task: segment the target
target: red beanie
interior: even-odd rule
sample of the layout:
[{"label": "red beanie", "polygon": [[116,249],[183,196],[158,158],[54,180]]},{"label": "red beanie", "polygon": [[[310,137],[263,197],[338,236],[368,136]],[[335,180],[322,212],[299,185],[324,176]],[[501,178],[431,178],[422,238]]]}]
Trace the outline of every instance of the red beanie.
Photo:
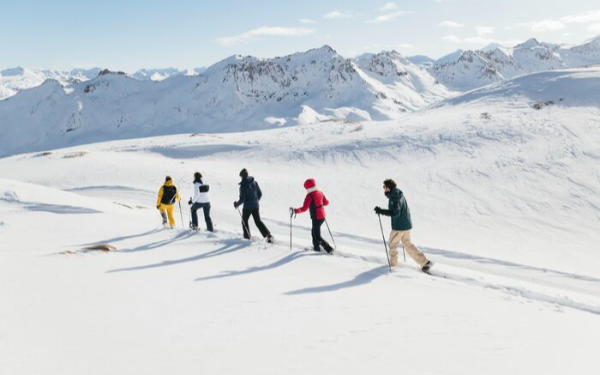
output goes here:
[{"label": "red beanie", "polygon": [[316,183],[314,179],[312,178],[305,180],[304,187],[305,189],[309,189],[316,186]]}]

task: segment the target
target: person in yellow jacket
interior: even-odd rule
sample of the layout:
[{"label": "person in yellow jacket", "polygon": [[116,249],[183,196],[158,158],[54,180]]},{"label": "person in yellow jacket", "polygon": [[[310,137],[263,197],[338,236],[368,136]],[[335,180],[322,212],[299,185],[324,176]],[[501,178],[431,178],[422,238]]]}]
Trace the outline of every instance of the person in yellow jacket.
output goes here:
[{"label": "person in yellow jacket", "polygon": [[177,189],[173,184],[171,176],[166,176],[165,183],[160,189],[158,194],[157,203],[157,208],[160,212],[163,219],[163,225],[167,225],[167,215],[168,217],[168,221],[171,228],[175,228],[175,220],[173,214],[174,205],[175,201],[180,201],[180,197],[178,193]]}]

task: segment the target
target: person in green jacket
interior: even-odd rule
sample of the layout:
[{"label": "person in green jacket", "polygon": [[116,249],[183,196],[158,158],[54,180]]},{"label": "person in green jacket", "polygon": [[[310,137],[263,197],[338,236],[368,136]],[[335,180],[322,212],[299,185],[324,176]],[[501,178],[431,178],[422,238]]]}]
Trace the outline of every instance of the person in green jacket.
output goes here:
[{"label": "person in green jacket", "polygon": [[423,272],[428,272],[433,264],[425,256],[411,241],[411,234],[412,224],[410,211],[405,198],[401,190],[397,188],[395,181],[391,179],[386,179],[383,184],[385,195],[389,200],[388,209],[383,209],[377,206],[374,211],[379,215],[390,216],[392,230],[390,234],[389,245],[390,266],[397,267],[398,263],[398,245],[401,242],[406,252],[421,268]]}]

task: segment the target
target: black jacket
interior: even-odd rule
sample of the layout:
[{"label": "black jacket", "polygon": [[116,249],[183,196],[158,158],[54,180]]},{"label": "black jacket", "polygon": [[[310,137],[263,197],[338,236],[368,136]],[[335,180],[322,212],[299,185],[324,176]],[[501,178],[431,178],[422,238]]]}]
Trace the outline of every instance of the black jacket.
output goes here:
[{"label": "black jacket", "polygon": [[391,216],[391,225],[393,230],[404,231],[412,229],[412,222],[410,212],[405,198],[401,190],[394,188],[389,193],[387,196],[389,200],[388,206],[389,210],[382,210],[381,215]]},{"label": "black jacket", "polygon": [[236,206],[243,205],[245,210],[254,210],[259,209],[259,202],[262,197],[262,192],[258,184],[254,179],[254,178],[249,176],[243,179],[240,183],[240,199],[236,202]]}]

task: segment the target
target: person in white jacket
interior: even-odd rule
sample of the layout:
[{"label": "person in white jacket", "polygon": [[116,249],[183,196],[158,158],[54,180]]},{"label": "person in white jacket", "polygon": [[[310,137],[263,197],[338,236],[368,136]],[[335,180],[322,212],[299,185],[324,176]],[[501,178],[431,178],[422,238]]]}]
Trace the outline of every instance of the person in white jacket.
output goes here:
[{"label": "person in white jacket", "polygon": [[194,174],[194,194],[188,203],[191,205],[191,214],[192,218],[191,229],[198,230],[198,221],[197,212],[201,207],[203,210],[204,216],[208,231],[212,232],[214,231],[212,220],[210,216],[210,211],[211,207],[209,191],[210,186],[204,180],[202,175],[199,171]]}]

